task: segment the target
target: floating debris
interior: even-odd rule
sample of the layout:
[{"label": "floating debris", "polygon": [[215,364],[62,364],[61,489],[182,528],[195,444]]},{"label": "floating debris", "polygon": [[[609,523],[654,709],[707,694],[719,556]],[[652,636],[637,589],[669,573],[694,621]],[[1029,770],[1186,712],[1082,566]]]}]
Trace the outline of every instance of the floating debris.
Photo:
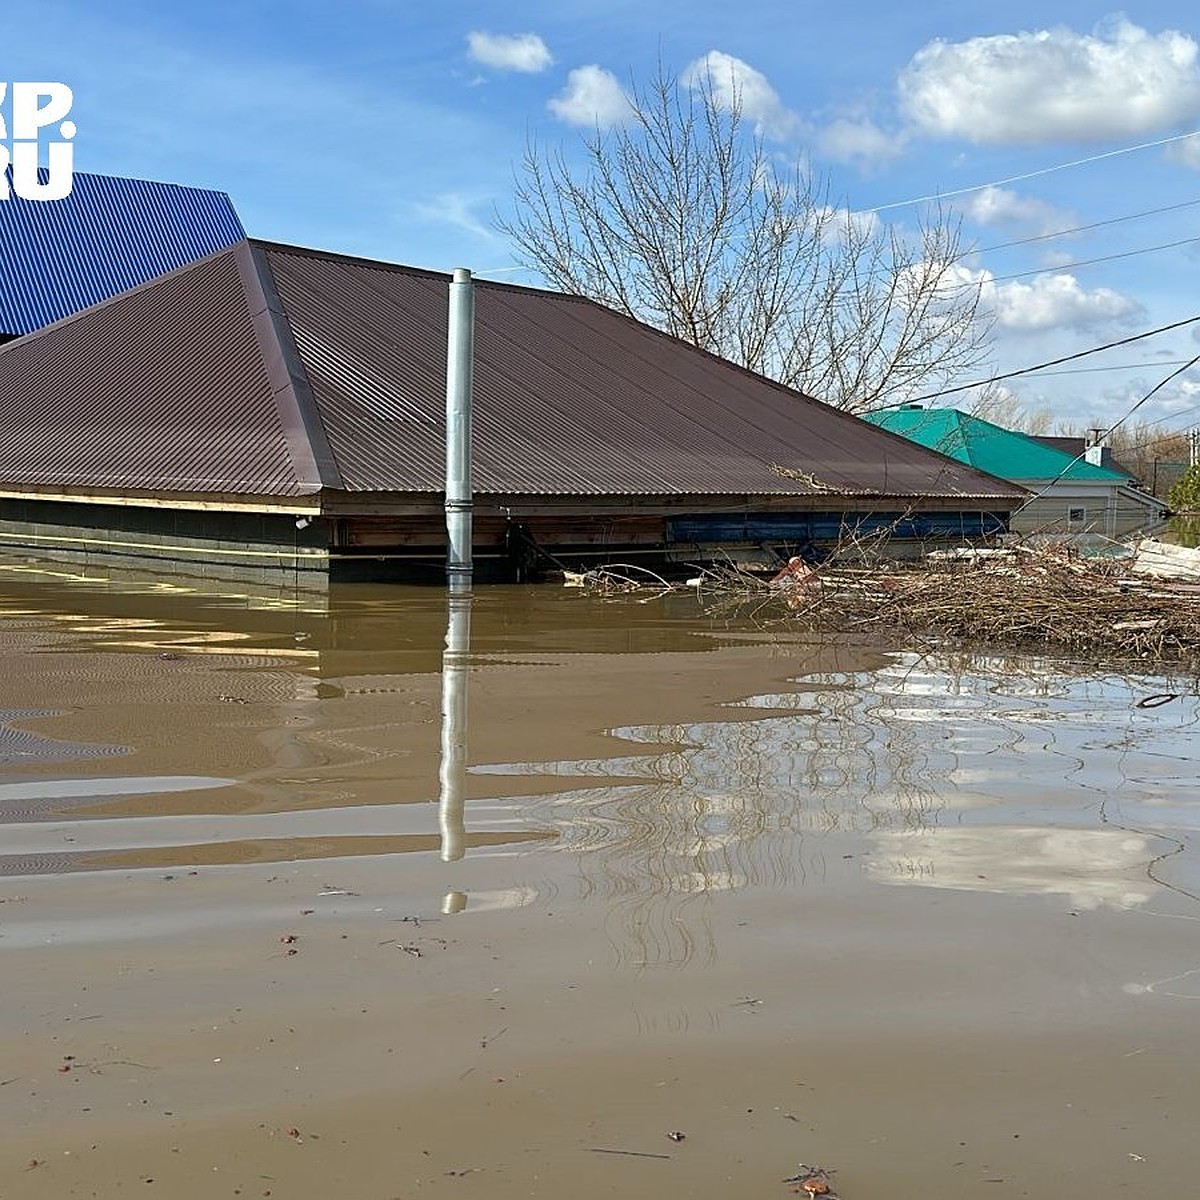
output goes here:
[{"label": "floating debris", "polygon": [[672,1155],[665,1154],[604,1147],[592,1147],[591,1152],[595,1153],[663,1160],[669,1160]]},{"label": "floating debris", "polygon": [[797,1174],[782,1182],[792,1185],[791,1189],[794,1193],[810,1196],[823,1196],[833,1200],[838,1200],[832,1177],[833,1170],[800,1163]]},{"label": "floating debris", "polygon": [[[771,579],[732,566],[708,568],[686,583],[672,584],[650,572],[642,574],[625,567],[604,568],[581,575],[577,584],[618,599],[631,592],[646,600],[670,591],[692,591],[727,609],[810,632],[913,638],[960,645],[1072,654],[1100,662],[1137,662],[1139,666],[1173,666],[1200,670],[1200,576],[1190,575],[1194,560],[1173,552],[1184,549],[1144,541],[1122,557],[1083,557],[1067,543],[1018,543],[1004,548],[937,551],[912,564],[887,558],[878,547],[842,547],[818,569],[795,556]],[[1149,561],[1165,573],[1155,579],[1141,573]],[[1200,551],[1186,551],[1200,565]]]}]

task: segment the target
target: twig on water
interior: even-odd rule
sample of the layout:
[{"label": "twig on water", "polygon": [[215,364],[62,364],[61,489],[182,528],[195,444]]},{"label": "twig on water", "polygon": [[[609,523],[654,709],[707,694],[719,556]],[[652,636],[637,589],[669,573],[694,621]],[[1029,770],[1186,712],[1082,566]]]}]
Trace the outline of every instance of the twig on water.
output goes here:
[{"label": "twig on water", "polygon": [[669,1160],[672,1156],[668,1154],[645,1152],[641,1152],[629,1150],[609,1148],[590,1148],[590,1152],[626,1156],[657,1159],[665,1159]]}]

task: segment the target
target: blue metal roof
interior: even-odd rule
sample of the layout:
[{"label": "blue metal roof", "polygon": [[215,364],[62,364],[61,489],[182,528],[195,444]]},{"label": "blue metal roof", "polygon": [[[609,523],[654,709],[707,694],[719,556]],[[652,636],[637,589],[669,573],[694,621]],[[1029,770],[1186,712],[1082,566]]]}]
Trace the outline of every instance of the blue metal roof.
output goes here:
[{"label": "blue metal roof", "polygon": [[71,196],[59,201],[29,201],[13,195],[0,203],[0,335],[23,335],[238,242],[246,236],[227,194],[171,184],[76,172]]}]

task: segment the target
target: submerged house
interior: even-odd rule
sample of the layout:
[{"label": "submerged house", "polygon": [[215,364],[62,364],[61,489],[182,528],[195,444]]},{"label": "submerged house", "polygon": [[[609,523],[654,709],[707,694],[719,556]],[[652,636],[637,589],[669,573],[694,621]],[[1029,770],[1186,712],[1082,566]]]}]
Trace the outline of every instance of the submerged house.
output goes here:
[{"label": "submerged house", "polygon": [[1169,514],[1163,503],[1137,485],[1132,476],[1114,467],[1107,447],[1090,447],[1073,454],[1044,440],[1009,430],[962,411],[947,408],[927,409],[916,404],[866,413],[868,421],[954,459],[1027,488],[1033,495],[1011,518],[1011,531],[1026,534],[1096,534],[1111,538],[1156,531],[1164,525]]},{"label": "submerged house", "polygon": [[[443,509],[448,275],[262,241],[241,241],[0,347],[0,553],[186,562],[200,573],[306,573],[333,578],[441,577],[447,552]],[[724,555],[767,562],[866,529],[890,529],[897,543],[962,544],[1000,533],[1027,495],[1021,488],[860,421],[585,299],[536,289],[478,281],[475,306],[475,552],[478,578],[522,578],[547,565],[586,567],[607,559],[684,563]]]}]

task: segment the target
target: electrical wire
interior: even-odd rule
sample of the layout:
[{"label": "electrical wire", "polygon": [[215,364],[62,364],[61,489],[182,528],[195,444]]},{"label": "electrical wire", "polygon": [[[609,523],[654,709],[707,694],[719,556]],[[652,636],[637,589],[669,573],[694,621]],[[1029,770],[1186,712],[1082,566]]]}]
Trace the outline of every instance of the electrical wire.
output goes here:
[{"label": "electrical wire", "polygon": [[[1002,275],[991,275],[987,283],[994,283],[1054,272],[1066,271],[1081,267],[1152,253],[1200,242],[1200,235],[1181,240],[1089,259],[1074,261],[1051,267],[1034,269]],[[978,284],[969,284],[964,286],[974,287]]]},{"label": "electrical wire", "polygon": [[974,249],[965,253],[974,254],[984,254],[1073,235],[1117,224],[1200,205],[1200,198],[1151,209],[1144,210],[1082,225]]},{"label": "electrical wire", "polygon": [[1106,430],[1102,436],[1102,440],[1106,439],[1122,425],[1143,405],[1147,402],[1166,385],[1200,361],[1199,353],[1164,378],[1134,404],[1120,420]]},{"label": "electrical wire", "polygon": [[[1200,235],[1167,243],[1051,266],[998,275],[994,275],[981,271],[978,278],[942,285],[939,290],[944,298],[966,291],[975,291],[987,285],[1037,276],[1060,273],[1083,267],[1124,259],[1200,243]],[[945,260],[945,265],[949,267],[975,255],[986,253],[986,250],[967,249]],[[859,301],[855,295],[838,296],[832,298],[832,303],[844,308],[853,308]],[[866,274],[863,281],[884,280],[889,279],[889,272],[881,270]],[[1113,220],[1133,219],[1141,213]],[[1021,241],[1005,245],[1022,245]],[[991,250],[1002,248],[992,246]]]},{"label": "electrical wire", "polygon": [[1096,367],[1074,368],[1061,371],[1045,370],[1043,376],[1063,376],[1092,373],[1103,373],[1124,370],[1136,370],[1152,367],[1174,366],[1179,365],[1186,361],[1181,359],[1173,360],[1144,360],[1138,363],[1116,364],[1108,366]]},{"label": "electrical wire", "polygon": [[984,183],[875,206],[860,211],[875,213],[949,198],[1021,181],[1123,155],[1182,141],[1200,135],[1200,130],[1193,130],[1185,133],[1121,148]]},{"label": "electrical wire", "polygon": [[[917,404],[944,396],[958,393],[1004,380],[1032,373],[1152,337],[1200,322],[1200,314],[1147,331],[1028,367],[992,376],[988,378],[944,389],[881,407],[894,408],[909,404]],[[1189,365],[1196,360],[1189,360]]]},{"label": "electrical wire", "polygon": [[[1100,435],[1099,444],[1104,445],[1110,436],[1126,422],[1137,411],[1166,385],[1200,361],[1200,354],[1198,354],[1165,377],[1133,404],[1123,416]],[[1038,492],[1022,505],[1018,512],[1022,511],[1042,497],[1074,466],[1086,457],[1086,451],[1076,456],[1051,480]]]}]

